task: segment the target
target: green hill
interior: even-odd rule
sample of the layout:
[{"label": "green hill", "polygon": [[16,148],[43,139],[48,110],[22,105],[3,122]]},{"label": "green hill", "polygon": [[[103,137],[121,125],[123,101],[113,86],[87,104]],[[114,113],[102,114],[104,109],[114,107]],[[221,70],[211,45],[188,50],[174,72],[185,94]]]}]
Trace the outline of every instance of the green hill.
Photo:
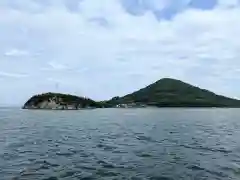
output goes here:
[{"label": "green hill", "polygon": [[122,97],[115,97],[110,100],[98,102],[91,99],[66,94],[52,93],[47,93],[33,96],[24,104],[23,108],[26,109],[68,109],[97,108],[125,107],[144,107],[148,106],[163,107],[240,107],[240,100],[230,98],[219,95],[204,89],[202,89],[176,79],[164,78],[148,86],[137,91]]},{"label": "green hill", "polygon": [[233,99],[218,95],[214,93],[204,89],[199,88],[178,80],[168,78],[164,78],[140,90],[127,95],[123,97],[116,97],[107,102],[107,103],[111,105],[122,104],[127,104],[131,103],[142,104],[153,106],[162,107],[240,107],[240,100]]},{"label": "green hill", "polygon": [[53,93],[43,93],[45,94],[36,95],[32,97],[24,104],[23,108],[26,109],[57,109],[61,110],[68,109],[75,110],[73,109],[90,108],[100,108],[101,106],[101,104],[90,99],[67,94]]}]

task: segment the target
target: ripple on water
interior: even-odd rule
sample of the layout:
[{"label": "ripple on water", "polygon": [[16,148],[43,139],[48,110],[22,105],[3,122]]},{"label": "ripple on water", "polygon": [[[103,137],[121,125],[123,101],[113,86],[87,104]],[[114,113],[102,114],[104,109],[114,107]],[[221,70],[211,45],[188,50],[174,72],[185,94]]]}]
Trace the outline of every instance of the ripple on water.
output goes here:
[{"label": "ripple on water", "polygon": [[60,156],[69,157],[73,156],[75,153],[70,151],[62,152],[58,151],[60,152],[56,152],[56,155]]},{"label": "ripple on water", "polygon": [[60,165],[56,163],[50,162],[50,160],[44,160],[40,161],[35,161],[35,163],[33,164],[42,166],[55,167],[59,167]]},{"label": "ripple on water", "polygon": [[96,173],[96,175],[100,176],[101,177],[116,177],[120,175],[120,173],[115,172],[105,169],[98,169]]},{"label": "ripple on water", "polygon": [[153,157],[153,153],[152,155],[151,152],[147,153],[149,152],[138,151],[134,151],[135,155],[139,157],[145,158],[149,158]]},{"label": "ripple on water", "polygon": [[[229,116],[233,113],[224,113],[228,110],[205,110],[200,113],[196,110],[187,111],[183,109],[179,110],[166,110],[162,109],[152,110],[145,109],[136,111],[133,110],[107,110],[68,112],[61,113],[40,111],[36,112],[32,111],[25,111],[13,116],[11,111],[6,115],[0,117],[7,117],[8,121],[0,119],[0,137],[5,137],[0,139],[0,179],[7,180],[14,176],[16,180],[68,180],[72,179],[91,180],[95,179],[104,180],[185,180],[189,179],[214,180],[239,180],[240,174],[240,148],[238,147],[240,134],[237,127],[240,127],[240,111],[235,111],[236,117]],[[132,112],[134,116],[124,115],[124,112]],[[216,115],[212,117],[212,111],[217,111]],[[222,117],[226,117],[223,122]]]},{"label": "ripple on water", "polygon": [[175,180],[171,178],[170,177],[160,176],[159,176],[154,176],[149,178],[151,179],[149,180]]},{"label": "ripple on water", "polygon": [[104,168],[113,169],[117,167],[113,164],[103,160],[100,160],[96,162],[99,164]]},{"label": "ripple on water", "polygon": [[232,153],[232,151],[230,150],[225,149],[227,148],[222,147],[218,148],[214,148],[201,146],[191,146],[182,144],[181,146],[180,144],[180,146],[191,149],[202,150],[214,152],[219,152],[229,154],[227,153]]},{"label": "ripple on water", "polygon": [[70,171],[65,171],[60,173],[60,178],[67,178],[72,177],[77,174],[79,173],[76,171],[72,171],[74,170]]},{"label": "ripple on water", "polygon": [[58,180],[58,178],[53,176],[51,177],[45,178],[42,180]]},{"label": "ripple on water", "polygon": [[192,170],[195,171],[200,171],[208,173],[212,175],[214,175],[218,177],[223,177],[221,178],[225,177],[223,178],[228,178],[228,175],[220,171],[215,171],[208,169],[205,168],[198,165],[190,165],[188,166],[187,167],[187,168]]},{"label": "ripple on water", "polygon": [[157,141],[148,136],[140,135],[141,136],[136,136],[136,139],[142,141],[149,142],[153,142],[153,143],[157,142]]},{"label": "ripple on water", "polygon": [[112,151],[116,149],[117,147],[109,145],[103,143],[99,143],[98,145],[97,143],[97,147],[102,149],[106,151]]}]

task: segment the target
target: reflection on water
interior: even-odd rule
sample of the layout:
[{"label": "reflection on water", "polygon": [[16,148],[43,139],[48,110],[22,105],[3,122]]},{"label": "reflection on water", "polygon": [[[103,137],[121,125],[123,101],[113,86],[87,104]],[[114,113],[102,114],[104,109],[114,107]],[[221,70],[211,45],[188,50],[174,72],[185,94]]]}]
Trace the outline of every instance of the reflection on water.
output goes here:
[{"label": "reflection on water", "polygon": [[0,109],[0,179],[38,180],[103,179],[126,179],[139,180],[143,179],[162,180],[213,180],[240,179],[240,111],[236,109],[104,109],[84,111],[59,112],[49,111],[32,111],[13,109]]}]

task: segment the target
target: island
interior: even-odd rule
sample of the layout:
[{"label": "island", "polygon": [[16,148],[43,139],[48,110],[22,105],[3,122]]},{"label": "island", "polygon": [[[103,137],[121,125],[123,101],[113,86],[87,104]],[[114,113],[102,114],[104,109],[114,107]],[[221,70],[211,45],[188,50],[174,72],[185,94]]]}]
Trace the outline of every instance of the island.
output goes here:
[{"label": "island", "polygon": [[47,93],[33,96],[24,104],[23,109],[40,109],[63,110],[77,110],[82,109],[105,108],[136,108],[157,107],[161,108],[168,107],[233,107],[235,108],[240,107],[240,100],[235,99],[219,95],[212,92],[192,85],[184,82],[180,80],[168,78],[163,78],[156,82],[139,90],[121,97],[117,96],[109,100],[101,101],[95,101],[89,98],[85,98],[72,95],[56,93]]},{"label": "island", "polygon": [[35,95],[32,97],[24,104],[23,109],[42,109],[61,110],[72,110],[85,109],[102,108],[101,103],[99,103],[95,101],[88,98],[80,97],[73,95],[57,93],[53,93],[49,92],[50,93],[38,94],[40,95]]}]

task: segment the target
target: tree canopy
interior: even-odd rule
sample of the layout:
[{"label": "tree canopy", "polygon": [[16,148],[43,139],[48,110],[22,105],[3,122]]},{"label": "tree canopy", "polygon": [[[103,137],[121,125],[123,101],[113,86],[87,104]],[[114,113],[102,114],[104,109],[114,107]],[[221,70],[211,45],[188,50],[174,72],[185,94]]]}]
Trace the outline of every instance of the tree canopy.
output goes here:
[{"label": "tree canopy", "polygon": [[179,80],[172,79],[168,78],[164,78],[144,88],[120,98],[111,99],[108,103],[113,104],[139,103],[161,107],[240,107],[240,100],[233,99],[218,95],[214,93],[204,89],[202,89]]},{"label": "tree canopy", "polygon": [[189,84],[176,79],[164,78],[148,86],[137,91],[122,97],[117,96],[112,98],[111,100],[103,101],[98,102],[88,98],[75,96],[74,95],[55,93],[47,93],[33,96],[25,103],[24,107],[32,106],[36,106],[44,101],[48,101],[54,98],[57,103],[69,105],[74,105],[84,107],[107,108],[111,107],[115,107],[120,104],[135,104],[151,106],[160,107],[240,107],[240,100],[230,98],[219,95],[209,91]]}]

